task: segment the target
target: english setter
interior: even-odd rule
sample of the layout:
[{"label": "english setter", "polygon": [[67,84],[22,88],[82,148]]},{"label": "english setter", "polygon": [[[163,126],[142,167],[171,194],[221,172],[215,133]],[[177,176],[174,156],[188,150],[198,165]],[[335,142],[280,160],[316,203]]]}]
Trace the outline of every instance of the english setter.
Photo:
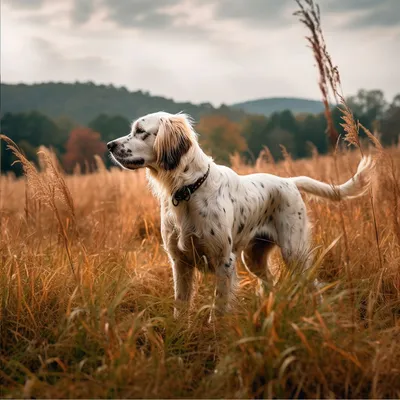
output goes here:
[{"label": "english setter", "polygon": [[107,143],[112,160],[125,169],[147,168],[147,175],[154,193],[159,199],[161,207],[161,230],[163,243],[172,265],[175,295],[175,317],[183,305],[187,305],[191,298],[195,267],[214,272],[216,276],[216,307],[222,312],[228,308],[236,277],[235,262],[239,254],[247,268],[258,277],[266,281],[271,279],[267,264],[268,256],[274,246],[279,246],[284,260],[288,266],[302,265],[305,270],[310,266],[309,225],[305,206],[299,190],[318,196],[334,200],[358,196],[366,192],[373,163],[370,158],[362,158],[354,177],[342,185],[334,186],[306,177],[283,178],[265,173],[239,175],[226,166],[217,165],[200,147],[190,119],[187,115],[158,112],[140,118],[134,122],[130,134]]}]

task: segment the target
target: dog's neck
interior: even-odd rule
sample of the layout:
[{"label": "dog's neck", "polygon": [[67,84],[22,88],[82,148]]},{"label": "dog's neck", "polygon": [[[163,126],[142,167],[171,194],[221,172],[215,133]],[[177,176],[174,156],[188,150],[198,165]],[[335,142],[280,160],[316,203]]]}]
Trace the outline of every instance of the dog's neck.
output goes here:
[{"label": "dog's neck", "polygon": [[206,174],[209,165],[213,163],[212,158],[206,155],[201,149],[197,142],[191,148],[188,153],[183,156],[180,163],[176,169],[170,171],[160,170],[150,168],[148,171],[148,176],[153,187],[155,194],[165,199],[169,197],[178,190],[184,186],[190,185]]}]

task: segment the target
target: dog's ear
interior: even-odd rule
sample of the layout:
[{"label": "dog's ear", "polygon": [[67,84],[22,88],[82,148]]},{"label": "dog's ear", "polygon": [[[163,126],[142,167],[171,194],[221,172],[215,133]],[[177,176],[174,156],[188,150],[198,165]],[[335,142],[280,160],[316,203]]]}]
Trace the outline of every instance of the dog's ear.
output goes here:
[{"label": "dog's ear", "polygon": [[162,117],[160,121],[160,125],[154,145],[157,157],[157,163],[162,169],[169,170],[173,170],[177,168],[183,155],[186,154],[192,145],[192,130],[187,119],[184,115],[175,115],[170,117]]}]

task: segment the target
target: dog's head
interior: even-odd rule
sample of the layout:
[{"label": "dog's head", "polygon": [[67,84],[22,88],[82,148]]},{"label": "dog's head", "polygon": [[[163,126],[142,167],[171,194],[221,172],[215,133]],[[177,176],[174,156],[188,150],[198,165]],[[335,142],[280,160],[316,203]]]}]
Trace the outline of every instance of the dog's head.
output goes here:
[{"label": "dog's head", "polygon": [[161,169],[167,171],[176,169],[180,163],[181,159],[189,150],[196,140],[196,135],[192,128],[189,117],[184,114],[171,114],[163,112],[159,112],[141,117],[133,123],[131,131],[128,135],[109,142],[107,146],[112,159],[119,165],[127,169],[136,169],[144,167],[149,167],[157,170]]}]

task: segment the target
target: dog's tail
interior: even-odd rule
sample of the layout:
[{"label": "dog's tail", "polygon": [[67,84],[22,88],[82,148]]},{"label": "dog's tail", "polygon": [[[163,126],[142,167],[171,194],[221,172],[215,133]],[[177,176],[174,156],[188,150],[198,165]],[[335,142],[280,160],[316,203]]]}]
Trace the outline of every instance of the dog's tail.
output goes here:
[{"label": "dog's tail", "polygon": [[370,184],[371,173],[375,164],[371,157],[363,157],[358,166],[356,174],[352,178],[342,185],[331,185],[303,176],[288,179],[295,183],[298,189],[310,194],[320,197],[329,198],[327,199],[338,201],[342,199],[357,197],[365,194]]}]

